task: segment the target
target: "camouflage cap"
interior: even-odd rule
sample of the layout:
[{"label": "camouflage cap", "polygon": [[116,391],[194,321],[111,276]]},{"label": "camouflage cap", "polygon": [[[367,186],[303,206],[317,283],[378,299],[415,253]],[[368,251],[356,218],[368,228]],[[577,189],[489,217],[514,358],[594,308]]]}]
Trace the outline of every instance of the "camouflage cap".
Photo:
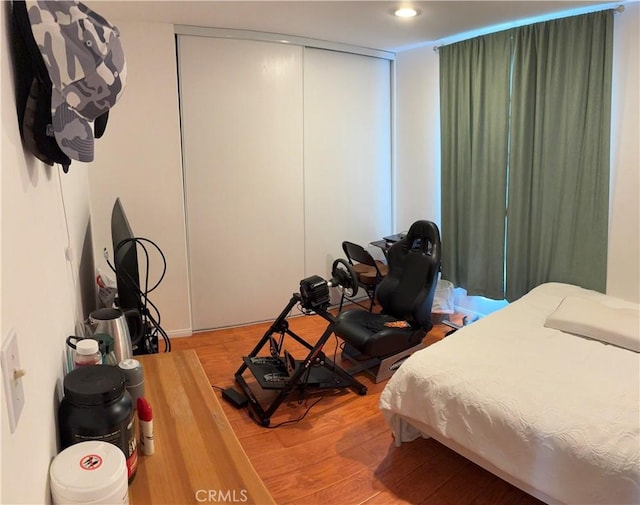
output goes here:
[{"label": "camouflage cap", "polygon": [[33,36],[25,2],[15,0],[11,3],[13,18],[13,29],[11,33],[15,82],[16,88],[16,102],[21,136],[25,148],[38,159],[49,165],[57,163],[61,164],[63,171],[68,172],[72,160],[62,151],[57,143],[53,130],[51,111],[51,105],[52,85],[41,55]]},{"label": "camouflage cap", "polygon": [[94,156],[94,134],[89,123],[106,114],[121,96],[126,80],[126,63],[117,28],[80,2],[63,0],[58,1],[26,0],[27,8],[33,34],[52,82],[51,110],[55,137],[60,148],[69,158],[85,162],[93,161]]}]

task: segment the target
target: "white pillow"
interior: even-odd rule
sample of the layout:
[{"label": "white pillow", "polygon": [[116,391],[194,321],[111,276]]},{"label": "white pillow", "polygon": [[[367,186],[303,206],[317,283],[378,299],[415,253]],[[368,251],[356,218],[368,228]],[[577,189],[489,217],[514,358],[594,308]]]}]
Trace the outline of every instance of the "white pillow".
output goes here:
[{"label": "white pillow", "polygon": [[595,339],[640,353],[640,311],[636,308],[614,308],[599,301],[575,296],[566,296],[555,311],[548,316],[543,326]]}]

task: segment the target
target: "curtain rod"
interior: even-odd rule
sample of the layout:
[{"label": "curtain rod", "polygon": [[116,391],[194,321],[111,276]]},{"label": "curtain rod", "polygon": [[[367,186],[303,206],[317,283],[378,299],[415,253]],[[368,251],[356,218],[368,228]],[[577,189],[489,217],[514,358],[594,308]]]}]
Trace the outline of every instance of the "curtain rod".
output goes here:
[{"label": "curtain rod", "polygon": [[[458,42],[479,36],[486,35],[507,29],[521,26],[525,26],[528,24],[535,24],[533,23],[523,23],[522,25],[512,24],[507,27],[508,23],[504,24],[505,28],[486,32],[471,36],[447,43],[438,44],[433,47],[434,52],[438,52],[440,47],[442,47]],[[597,12],[607,10],[613,10],[615,14],[620,14],[624,12],[625,8],[624,4],[620,4],[614,8],[610,8],[606,7],[601,9],[585,12],[582,14],[588,14],[593,12]],[[557,18],[550,18],[546,20],[542,20],[537,22],[549,21],[555,19],[560,19],[563,17],[569,17],[575,15],[581,15],[579,14],[567,14],[566,16],[562,16]]]}]

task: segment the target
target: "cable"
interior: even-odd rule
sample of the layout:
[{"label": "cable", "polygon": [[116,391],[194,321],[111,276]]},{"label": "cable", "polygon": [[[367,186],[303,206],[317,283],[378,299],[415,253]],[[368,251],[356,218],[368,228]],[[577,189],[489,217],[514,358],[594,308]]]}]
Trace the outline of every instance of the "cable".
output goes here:
[{"label": "cable", "polygon": [[79,273],[75,268],[75,262],[71,240],[71,236],[67,211],[61,173],[57,170],[58,176],[58,183],[60,198],[64,220],[66,235],[66,239],[65,256],[67,260],[68,272],[70,274],[72,286],[72,302],[74,306],[74,326],[78,335],[85,336],[85,329],[82,323],[84,319],[82,313],[81,304],[78,300],[78,294],[80,291],[77,280]]},{"label": "cable", "polygon": [[[139,297],[141,302],[140,311],[143,323],[142,345],[144,350],[151,354],[159,352],[157,344],[158,340],[158,333],[164,341],[164,352],[171,352],[171,343],[168,335],[161,326],[161,317],[160,312],[156,305],[149,299],[148,294],[159,286],[165,275],[167,266],[166,258],[158,245],[154,242],[148,239],[141,237],[136,237],[123,240],[116,247],[114,251],[114,258],[118,256],[118,253],[122,247],[133,242],[135,247],[140,246],[145,256],[144,291],[140,287],[139,280],[133,279],[128,272],[118,272],[115,266],[111,264],[105,251],[105,259],[109,267],[116,275],[116,277],[125,282],[128,288],[135,292]],[[162,272],[159,278],[153,286],[149,288],[149,277],[150,271],[149,253],[145,243],[151,244],[161,256],[162,262]],[[149,310],[150,306],[153,310],[154,314]]]},{"label": "cable", "polygon": [[339,340],[338,339],[337,335],[334,334],[334,337],[336,341],[336,345],[334,349],[333,360],[334,366],[336,365],[337,351],[339,347],[342,349],[343,349],[343,345],[341,345]]},{"label": "cable", "polygon": [[302,415],[295,419],[281,422],[281,423],[271,426],[266,427],[270,429],[275,429],[284,426],[288,425],[295,424],[303,420],[313,407],[327,396],[322,396],[315,401],[315,402],[310,405]]}]

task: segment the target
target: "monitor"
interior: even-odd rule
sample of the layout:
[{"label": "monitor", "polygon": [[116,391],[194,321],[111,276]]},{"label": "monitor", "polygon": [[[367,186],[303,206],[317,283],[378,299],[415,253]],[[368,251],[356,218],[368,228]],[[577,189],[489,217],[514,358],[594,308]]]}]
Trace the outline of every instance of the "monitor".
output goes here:
[{"label": "monitor", "polygon": [[[158,246],[151,240],[141,237],[136,237],[133,233],[121,201],[117,198],[113,207],[111,219],[111,227],[114,263],[113,267],[116,277],[118,297],[117,306],[126,313],[134,309],[138,311],[140,317],[127,317],[134,355],[159,352],[158,343],[160,335],[165,342],[165,352],[169,352],[171,348],[170,338],[160,325],[160,312],[147,296],[152,291],[161,283],[166,271],[166,261],[164,255]],[[152,287],[148,286],[149,276],[149,258],[147,245],[152,245],[162,258],[162,272],[156,284]],[[140,267],[138,259],[138,245],[144,254],[143,269],[143,286],[140,277]]]},{"label": "monitor", "polygon": [[122,310],[137,309],[142,313],[144,308],[141,298],[137,251],[137,244],[121,202],[118,197],[114,204],[111,219],[111,231],[118,296],[118,305]]}]

